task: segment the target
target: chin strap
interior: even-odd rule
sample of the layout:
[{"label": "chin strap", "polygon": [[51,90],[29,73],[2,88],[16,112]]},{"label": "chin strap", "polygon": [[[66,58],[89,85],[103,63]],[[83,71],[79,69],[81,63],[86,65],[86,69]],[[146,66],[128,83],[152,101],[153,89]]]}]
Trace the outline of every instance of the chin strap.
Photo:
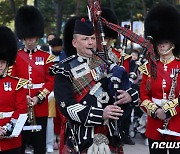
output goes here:
[{"label": "chin strap", "polygon": [[165,55],[175,48],[175,46],[173,44],[172,47],[166,51],[166,52],[162,54],[158,51],[159,54],[161,55]]}]

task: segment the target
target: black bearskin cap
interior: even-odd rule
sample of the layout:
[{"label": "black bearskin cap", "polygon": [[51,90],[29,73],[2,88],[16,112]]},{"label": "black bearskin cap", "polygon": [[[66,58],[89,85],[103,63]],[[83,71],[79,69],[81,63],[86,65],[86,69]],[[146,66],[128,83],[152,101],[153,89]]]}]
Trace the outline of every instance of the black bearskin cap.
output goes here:
[{"label": "black bearskin cap", "polygon": [[63,38],[63,44],[64,50],[67,56],[69,56],[77,54],[77,52],[75,48],[76,47],[73,47],[72,43],[74,31],[75,26],[75,22],[77,19],[81,19],[83,17],[75,16],[73,17],[72,17],[69,19],[68,20],[65,25],[64,27]]},{"label": "black bearskin cap", "polygon": [[180,51],[180,13],[174,6],[166,4],[161,4],[163,3],[159,4],[150,10],[145,19],[145,37],[150,36],[154,37],[152,42],[154,46],[155,51],[157,54],[156,47],[156,43],[163,40],[168,40],[172,42],[175,46],[175,48],[173,51],[174,55],[178,55],[178,51]]},{"label": "black bearskin cap", "polygon": [[36,37],[43,37],[44,33],[44,21],[42,15],[38,9],[33,6],[24,6],[18,9],[15,19],[15,27],[16,33],[19,39],[29,38]]},{"label": "black bearskin cap", "polygon": [[0,26],[0,60],[5,60],[7,61],[9,66],[13,65],[17,54],[17,45],[16,38],[13,32],[9,28],[4,26]]},{"label": "black bearskin cap", "polygon": [[[114,12],[110,9],[105,7],[102,7],[101,10],[102,10],[101,17],[105,18],[107,21],[112,23],[118,25],[118,21],[117,17]],[[115,31],[104,25],[103,28],[105,35],[105,37],[107,37],[115,39],[118,37],[118,33]]]}]

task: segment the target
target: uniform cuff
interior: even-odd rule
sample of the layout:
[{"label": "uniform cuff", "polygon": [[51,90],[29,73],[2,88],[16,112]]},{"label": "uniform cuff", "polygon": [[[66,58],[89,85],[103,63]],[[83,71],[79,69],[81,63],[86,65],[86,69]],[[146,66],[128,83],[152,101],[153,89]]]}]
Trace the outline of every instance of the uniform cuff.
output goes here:
[{"label": "uniform cuff", "polygon": [[138,91],[132,88],[130,88],[127,90],[125,91],[128,92],[132,99],[132,101],[134,105],[139,105],[139,96]]},{"label": "uniform cuff", "polygon": [[103,116],[103,109],[99,108],[92,107],[89,111],[89,113],[86,120],[85,125],[86,126],[92,126],[99,125],[103,124],[103,120],[104,122],[103,118],[102,114]]},{"label": "uniform cuff", "polygon": [[166,113],[166,118],[169,118],[175,116],[177,114],[176,107],[177,106],[179,105],[179,100],[178,102],[179,98],[179,97],[175,99],[166,103],[164,106],[162,106],[163,111]]},{"label": "uniform cuff", "polygon": [[51,92],[45,88],[44,87],[43,91],[41,91],[37,94],[38,102],[38,103],[42,103],[46,98],[46,96]]},{"label": "uniform cuff", "polygon": [[156,112],[159,107],[154,103],[149,100],[145,100],[141,103],[141,107],[145,107],[147,111],[147,114],[152,117],[155,118],[156,118]]}]

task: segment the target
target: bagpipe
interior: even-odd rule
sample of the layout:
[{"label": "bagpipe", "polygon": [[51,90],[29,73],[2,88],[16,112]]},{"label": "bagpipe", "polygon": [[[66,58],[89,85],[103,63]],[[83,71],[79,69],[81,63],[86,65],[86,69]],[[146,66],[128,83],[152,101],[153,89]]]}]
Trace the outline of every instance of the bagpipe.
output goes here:
[{"label": "bagpipe", "polygon": [[[110,85],[111,88],[113,85],[113,83],[115,83],[119,82],[118,87],[119,85],[119,89],[127,90],[130,85],[128,74],[123,66],[123,64],[120,66],[116,64],[111,61],[110,60],[108,56],[107,46],[107,42],[105,40],[105,34],[103,30],[103,25],[104,23],[102,21],[100,5],[99,1],[88,1],[88,7],[89,19],[93,22],[95,30],[98,51],[95,51],[91,49],[92,52],[102,60],[103,60],[108,67],[108,73],[111,74]],[[122,79],[125,81],[127,82],[122,82]],[[114,95],[114,92],[111,94]],[[127,41],[128,40],[124,41],[127,42]],[[112,87],[111,89],[113,89]]]},{"label": "bagpipe", "polygon": [[[115,101],[117,101],[118,89],[125,90],[126,90],[131,87],[131,80],[133,80],[137,78],[136,73],[138,69],[142,64],[143,60],[146,58],[150,58],[153,63],[156,63],[154,58],[155,56],[153,50],[154,50],[149,38],[147,39],[144,38],[131,31],[128,26],[122,27],[118,25],[108,22],[105,18],[101,17],[101,9],[100,0],[88,0],[88,13],[90,21],[94,24],[97,46],[98,50],[96,51],[91,50],[93,51],[92,52],[104,61],[107,65],[109,69],[109,71],[108,72],[112,74],[110,78],[110,82],[108,86],[110,93],[110,95],[115,96]],[[120,66],[119,64],[114,64],[108,57],[107,43],[105,40],[105,35],[103,31],[103,26],[106,26],[111,29],[124,36],[122,49]],[[123,65],[124,61],[124,56],[127,45],[127,40],[129,40],[140,45],[142,48],[143,46],[143,51],[139,57],[139,59],[136,63],[136,66],[133,71],[129,74],[128,74]],[[113,136],[115,141],[114,144],[117,145],[119,139],[118,124],[117,120],[115,120],[115,130]]]},{"label": "bagpipe", "polygon": [[[101,9],[100,0],[88,0],[88,13],[90,21],[94,24],[96,38],[98,51],[92,51],[92,52],[103,60],[109,67],[109,73],[113,73],[112,74],[113,79],[110,81],[114,82],[114,80],[116,80],[115,82],[119,81],[119,88],[123,90],[127,90],[131,85],[131,81],[137,78],[136,73],[138,69],[142,64],[145,58],[150,58],[153,63],[156,63],[154,58],[155,56],[153,50],[154,52],[153,46],[150,41],[150,37],[147,39],[143,38],[143,37],[138,35],[130,30],[129,26],[122,27],[118,25],[108,22],[105,18],[101,17]],[[124,36],[122,50],[121,62],[119,66],[119,64],[113,64],[113,62],[108,58],[107,43],[105,40],[105,35],[103,31],[103,26],[106,26],[114,31],[116,31],[120,36],[120,34]],[[140,45],[143,49],[142,53],[140,54],[139,59],[136,63],[136,65],[133,71],[128,74],[124,67],[123,68],[124,56],[127,44],[127,40],[129,40]]]},{"label": "bagpipe", "polygon": [[[124,59],[123,59],[125,51],[127,44],[127,40],[129,40],[140,45],[143,49],[142,53],[140,54],[139,59],[136,63],[136,66],[134,70],[129,74],[131,75],[127,77],[134,80],[136,77],[136,72],[138,69],[138,67],[142,65],[143,61],[145,58],[149,60],[151,62],[156,64],[155,57],[153,46],[150,41],[151,37],[149,37],[146,39],[141,36],[138,35],[130,30],[129,26],[125,25],[124,27],[108,22],[105,18],[101,17],[101,5],[100,0],[88,0],[88,11],[89,19],[93,22],[95,30],[96,37],[97,43],[98,52],[92,52],[94,53],[100,57],[101,57],[111,64],[113,63],[108,59],[107,43],[105,40],[105,35],[103,31],[103,26],[106,26],[114,31],[116,31],[119,35],[123,35],[124,36],[121,56],[122,54],[120,66],[121,65],[123,68],[123,63]],[[116,69],[118,68],[119,69],[117,66]]]}]

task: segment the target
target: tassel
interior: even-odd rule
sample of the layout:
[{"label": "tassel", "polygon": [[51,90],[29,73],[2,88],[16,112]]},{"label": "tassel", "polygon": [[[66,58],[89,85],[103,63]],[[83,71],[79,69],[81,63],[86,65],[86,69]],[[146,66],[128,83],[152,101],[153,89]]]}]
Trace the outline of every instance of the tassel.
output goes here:
[{"label": "tassel", "polygon": [[149,76],[146,83],[146,90],[149,90],[147,91],[151,90],[151,78]]}]

